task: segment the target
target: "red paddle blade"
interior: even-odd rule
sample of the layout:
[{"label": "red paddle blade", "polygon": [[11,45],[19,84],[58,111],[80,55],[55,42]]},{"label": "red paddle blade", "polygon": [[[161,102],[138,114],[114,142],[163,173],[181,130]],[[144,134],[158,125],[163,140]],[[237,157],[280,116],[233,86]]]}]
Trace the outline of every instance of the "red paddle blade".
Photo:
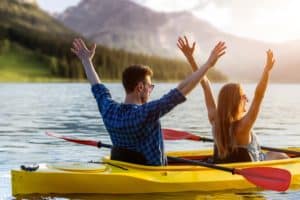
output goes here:
[{"label": "red paddle blade", "polygon": [[288,170],[270,167],[255,167],[251,168],[237,169],[234,170],[235,174],[237,174],[241,175],[245,178],[250,182],[262,188],[270,190],[281,191],[279,192],[285,191],[288,189],[291,181],[291,174]]},{"label": "red paddle blade", "polygon": [[201,140],[201,137],[194,135],[184,131],[180,131],[169,129],[163,129],[163,133],[164,139],[169,140],[177,140],[186,139],[198,141]]},{"label": "red paddle blade", "polygon": [[97,141],[87,140],[77,139],[69,138],[55,134],[56,133],[47,132],[45,133],[49,136],[55,137],[60,139],[64,139],[64,140],[76,143],[81,144],[87,145],[94,146],[98,147],[98,143]]}]

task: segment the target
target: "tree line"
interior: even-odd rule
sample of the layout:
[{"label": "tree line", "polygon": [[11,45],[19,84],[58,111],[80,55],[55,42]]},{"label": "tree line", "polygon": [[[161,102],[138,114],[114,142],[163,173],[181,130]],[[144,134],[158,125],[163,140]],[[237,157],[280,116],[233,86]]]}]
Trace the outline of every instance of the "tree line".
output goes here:
[{"label": "tree line", "polygon": [[[8,42],[16,43],[34,52],[37,58],[47,65],[53,76],[64,78],[81,79],[85,77],[84,71],[80,62],[70,51],[73,39],[81,36],[70,31],[61,31],[63,26],[51,18],[45,20],[45,15],[34,6],[27,11],[23,9],[29,9],[20,6],[11,11],[12,6],[6,8],[0,8],[0,51],[4,48],[9,48]],[[144,64],[150,66],[154,72],[154,78],[158,80],[176,80],[184,78],[191,71],[188,63],[181,60],[171,59],[141,54],[131,53],[123,50],[115,49],[110,49],[98,44],[93,62],[97,71],[103,79],[119,80],[124,68],[132,64]],[[212,70],[209,74],[212,80],[222,81],[226,79],[220,72]],[[49,27],[47,31],[43,30],[38,26],[45,26],[46,21],[54,27]],[[60,32],[51,31],[59,28]],[[15,1],[5,2],[11,4]],[[30,14],[35,12],[40,14]]]}]

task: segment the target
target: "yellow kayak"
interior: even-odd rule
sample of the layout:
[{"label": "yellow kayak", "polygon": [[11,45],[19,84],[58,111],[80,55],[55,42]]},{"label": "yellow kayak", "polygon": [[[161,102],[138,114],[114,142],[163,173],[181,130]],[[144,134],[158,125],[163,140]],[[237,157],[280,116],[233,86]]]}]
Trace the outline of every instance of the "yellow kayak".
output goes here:
[{"label": "yellow kayak", "polygon": [[[11,170],[12,186],[12,191],[13,195],[41,193],[39,194],[46,194],[53,193],[57,194],[82,193],[115,194],[144,193],[178,192],[191,191],[199,191],[203,192],[224,190],[257,188],[256,186],[248,181],[242,176],[236,175],[223,171],[209,168],[201,166],[189,165],[181,163],[172,163],[167,166],[156,167],[139,165],[118,161],[111,160],[106,156],[101,162],[95,163],[74,163],[39,164],[38,169],[31,171],[20,169]],[[288,170],[292,176],[290,187],[300,185],[300,158],[289,158],[291,159],[257,162],[249,162],[225,164],[221,165],[226,167],[242,169],[252,167],[273,167]],[[168,156],[181,157],[192,159],[206,159],[211,156],[212,152],[208,150],[169,152]],[[299,152],[300,148],[288,148]]]}]

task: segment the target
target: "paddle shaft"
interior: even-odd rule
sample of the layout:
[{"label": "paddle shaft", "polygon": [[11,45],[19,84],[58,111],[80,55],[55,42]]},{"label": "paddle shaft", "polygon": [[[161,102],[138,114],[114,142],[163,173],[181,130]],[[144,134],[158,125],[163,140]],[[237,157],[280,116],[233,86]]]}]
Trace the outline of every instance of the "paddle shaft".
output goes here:
[{"label": "paddle shaft", "polygon": [[[261,149],[269,151],[281,152],[283,153],[292,154],[298,156],[300,156],[300,152],[291,150],[283,149],[275,148],[271,147],[261,146]],[[214,142],[214,140],[210,138],[201,137],[200,136],[199,141],[208,142]]]},{"label": "paddle shaft", "polygon": [[[283,153],[292,154],[298,156],[300,156],[300,152],[291,150],[283,149],[275,148],[271,147],[261,146],[261,149],[269,151],[279,152]],[[200,136],[199,141],[208,142],[214,142],[214,140],[210,138],[201,137]]]},{"label": "paddle shaft", "polygon": [[100,148],[102,147],[109,148],[111,149],[113,146],[109,144],[105,144],[100,141],[97,142],[97,147]]},{"label": "paddle shaft", "polygon": [[[210,138],[204,137],[199,136],[188,132],[175,130],[169,129],[164,129],[164,134],[170,137],[171,136],[173,140],[176,139],[176,133],[180,133],[181,134],[179,138],[178,136],[177,139],[185,139],[197,141],[210,142],[214,142],[214,140]],[[300,156],[300,152],[298,151],[284,149],[276,148],[271,147],[261,146],[261,149],[269,151],[279,152],[283,153],[292,154],[298,156]],[[172,134],[173,131],[174,135],[175,136],[170,135]]]},{"label": "paddle shaft", "polygon": [[[224,167],[199,161],[190,160],[182,158],[175,157],[169,156],[167,156],[168,160],[170,160],[178,162],[189,163],[189,164],[198,165],[210,168],[221,170],[225,171],[230,172],[233,174],[235,174],[235,169],[233,168]],[[102,143],[100,140],[97,144],[97,147],[100,148],[102,147],[109,148],[111,149],[113,146],[109,144]]]},{"label": "paddle shaft", "polygon": [[300,152],[291,150],[288,150],[276,148],[261,146],[261,149],[271,151],[279,152],[288,154],[292,154],[296,156],[300,156]]},{"label": "paddle shaft", "polygon": [[[224,167],[199,161],[190,160],[182,158],[175,157],[169,156],[167,156],[168,160],[172,160],[173,161],[187,163],[195,165],[199,165],[202,166],[219,170],[221,170],[229,172],[233,174],[235,174],[235,169],[233,168]],[[101,143],[99,140],[97,147],[100,148],[102,147],[109,148],[111,149],[113,146],[109,144],[107,144]]]},{"label": "paddle shaft", "polygon": [[168,160],[170,160],[178,162],[188,163],[194,165],[198,165],[206,167],[215,169],[224,171],[231,172],[233,174],[235,174],[235,169],[233,168],[224,167],[217,165],[199,161],[191,160],[186,159],[177,157],[167,156]]},{"label": "paddle shaft", "polygon": [[[70,138],[63,136],[58,135],[53,133],[47,132],[46,133],[47,135],[62,139],[72,142],[86,145],[93,146],[100,148],[102,147],[112,149],[113,147],[112,145],[103,143],[101,141],[87,140],[78,139]],[[233,174],[235,174],[235,169],[233,168],[224,167],[212,164],[207,163],[205,162],[189,160],[181,158],[175,157],[167,156],[168,159],[178,162],[182,162],[192,164],[194,165],[198,165],[210,168],[221,170],[225,171],[230,172]]]}]

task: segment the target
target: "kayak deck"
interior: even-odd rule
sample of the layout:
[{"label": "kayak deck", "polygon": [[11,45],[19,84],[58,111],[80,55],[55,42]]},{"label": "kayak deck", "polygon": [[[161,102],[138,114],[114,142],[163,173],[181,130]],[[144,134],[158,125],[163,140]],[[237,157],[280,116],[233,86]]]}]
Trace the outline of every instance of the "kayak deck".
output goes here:
[{"label": "kayak deck", "polygon": [[[172,163],[168,166],[159,166],[157,167],[140,165],[118,161],[110,160],[109,157],[104,157],[103,162],[95,163],[69,163],[47,164],[41,164],[36,171],[30,172],[18,169],[11,171],[13,195],[24,194],[32,194],[37,193],[44,194],[57,193],[55,194],[80,193],[122,194],[135,193],[148,193],[171,192],[198,191],[204,192],[224,190],[257,188],[256,186],[250,183],[241,176],[222,171],[194,165],[183,165],[183,163]],[[289,158],[291,159],[269,161],[222,164],[221,166],[240,168],[258,167],[260,166],[280,168],[289,170],[292,175],[292,180],[291,185],[300,185],[300,158]],[[190,159],[208,158],[212,152],[207,150],[202,151],[171,152],[167,154],[176,157],[182,157]]]}]

